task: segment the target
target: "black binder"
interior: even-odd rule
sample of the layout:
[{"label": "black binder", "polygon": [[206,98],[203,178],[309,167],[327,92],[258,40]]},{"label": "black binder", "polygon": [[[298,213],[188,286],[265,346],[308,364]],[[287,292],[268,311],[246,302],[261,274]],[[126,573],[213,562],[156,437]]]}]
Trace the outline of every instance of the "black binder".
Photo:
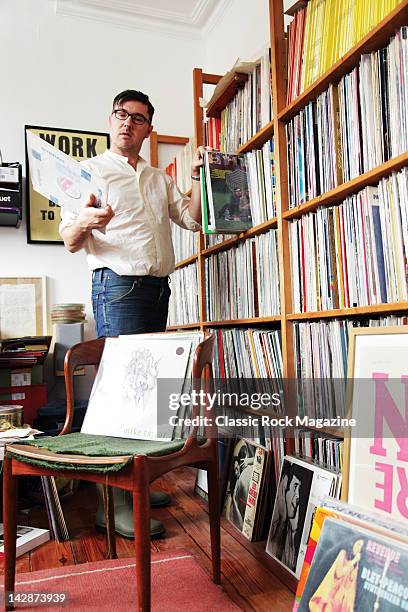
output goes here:
[{"label": "black binder", "polygon": [[22,165],[18,162],[12,163],[1,162],[0,165],[0,225],[5,226],[10,226],[19,227],[22,217]]}]

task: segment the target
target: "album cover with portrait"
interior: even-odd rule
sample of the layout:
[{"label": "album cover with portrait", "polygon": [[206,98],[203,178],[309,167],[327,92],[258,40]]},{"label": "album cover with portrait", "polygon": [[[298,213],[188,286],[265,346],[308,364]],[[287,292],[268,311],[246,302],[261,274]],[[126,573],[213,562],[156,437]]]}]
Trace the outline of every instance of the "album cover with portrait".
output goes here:
[{"label": "album cover with portrait", "polygon": [[295,457],[286,456],[283,461],[279,479],[266,549],[265,550],[299,580],[313,519],[319,500],[323,496],[332,495],[338,492],[338,480],[340,476],[335,472],[318,466],[306,460],[302,460]]},{"label": "album cover with portrait", "polygon": [[267,452],[265,448],[254,444],[244,439],[238,439],[235,444],[231,462],[224,508],[224,516],[246,537],[250,540],[254,539],[256,531],[256,523],[262,503],[267,462]]},{"label": "album cover with portrait", "polygon": [[371,612],[376,609],[385,612],[394,612],[408,609],[408,546],[403,543],[331,517],[327,517],[324,522],[302,597],[298,607],[299,612],[306,612],[329,609],[344,612]]}]

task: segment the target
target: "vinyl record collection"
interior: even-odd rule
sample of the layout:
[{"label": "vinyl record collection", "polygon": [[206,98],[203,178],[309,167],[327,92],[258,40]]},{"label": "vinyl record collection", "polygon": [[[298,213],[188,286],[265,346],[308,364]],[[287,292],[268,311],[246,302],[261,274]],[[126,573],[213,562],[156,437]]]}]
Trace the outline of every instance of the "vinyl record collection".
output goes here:
[{"label": "vinyl record collection", "polygon": [[[226,251],[220,252],[205,259],[205,266],[207,282],[206,289],[206,299],[208,320],[251,318],[255,316],[269,316],[279,314],[280,306],[278,271],[277,236],[275,229],[246,241]],[[221,293],[215,290],[219,286],[225,287],[226,291]]]},{"label": "vinyl record collection", "polygon": [[331,84],[327,90],[310,103],[287,124],[287,141],[290,207],[295,207],[403,153],[408,149],[408,92],[406,75],[408,71],[408,27],[403,26],[386,47],[370,54],[362,55],[359,66],[341,78],[338,84]]},{"label": "vinyl record collection", "polygon": [[367,187],[359,193],[348,198],[339,206],[319,209],[315,212],[306,214],[289,224],[291,259],[293,306],[295,312],[305,312],[404,301],[408,299],[408,283],[406,271],[406,264],[408,253],[408,172],[406,168],[381,180],[378,187]]}]

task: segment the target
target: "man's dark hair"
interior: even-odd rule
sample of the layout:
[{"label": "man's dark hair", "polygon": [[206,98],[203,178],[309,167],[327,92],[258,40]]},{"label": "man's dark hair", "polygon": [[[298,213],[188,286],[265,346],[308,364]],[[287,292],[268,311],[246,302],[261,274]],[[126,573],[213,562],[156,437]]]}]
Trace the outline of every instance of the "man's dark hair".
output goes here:
[{"label": "man's dark hair", "polygon": [[113,101],[113,110],[119,106],[119,105],[129,101],[137,101],[142,103],[146,105],[148,109],[149,121],[152,122],[153,115],[155,110],[149,99],[148,95],[136,90],[124,90],[115,97]]}]

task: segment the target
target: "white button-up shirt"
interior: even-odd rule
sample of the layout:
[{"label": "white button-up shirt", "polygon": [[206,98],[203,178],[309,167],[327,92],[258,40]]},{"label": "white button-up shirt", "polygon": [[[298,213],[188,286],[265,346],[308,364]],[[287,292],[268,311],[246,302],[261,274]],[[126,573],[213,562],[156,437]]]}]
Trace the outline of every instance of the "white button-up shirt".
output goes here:
[{"label": "white button-up shirt", "polygon": [[[154,276],[163,277],[173,272],[175,263],[171,236],[170,219],[183,228],[195,231],[200,230],[200,225],[191,218],[188,211],[189,199],[181,194],[173,180],[162,170],[149,166],[144,159],[139,157],[136,170],[129,164],[127,158],[108,150],[103,154],[81,163],[108,182],[108,201],[115,214],[106,227],[106,233],[94,230],[84,244],[90,270],[106,267],[121,275]],[[76,218],[75,214],[65,211],[62,207],[60,231],[72,224]]]}]

